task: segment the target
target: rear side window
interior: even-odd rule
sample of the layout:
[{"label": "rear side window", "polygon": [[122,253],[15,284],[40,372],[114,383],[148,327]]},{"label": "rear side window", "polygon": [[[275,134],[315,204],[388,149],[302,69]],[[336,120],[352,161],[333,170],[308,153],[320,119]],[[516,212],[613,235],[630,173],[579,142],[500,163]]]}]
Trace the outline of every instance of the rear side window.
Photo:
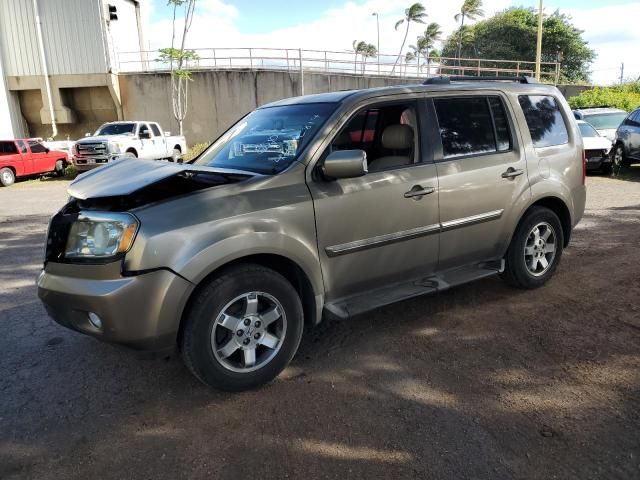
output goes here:
[{"label": "rear side window", "polygon": [[568,133],[564,119],[561,114],[560,109],[555,99],[550,96],[529,96],[523,95],[519,97],[519,102],[523,110],[534,146],[538,148],[567,144],[568,142]]},{"label": "rear side window", "polygon": [[486,97],[444,98],[434,100],[439,125],[443,148],[443,154],[445,158],[467,155],[489,153],[510,150],[512,145],[509,126],[505,110],[500,97]]},{"label": "rear side window", "polygon": [[4,142],[0,142],[0,154],[14,154],[18,153],[15,143],[11,141],[2,141]]}]

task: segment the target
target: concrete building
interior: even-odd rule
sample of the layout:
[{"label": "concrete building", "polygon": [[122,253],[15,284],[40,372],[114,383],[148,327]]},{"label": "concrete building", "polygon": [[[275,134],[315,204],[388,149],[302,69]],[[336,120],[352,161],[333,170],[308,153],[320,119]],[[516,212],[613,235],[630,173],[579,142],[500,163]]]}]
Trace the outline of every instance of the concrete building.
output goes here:
[{"label": "concrete building", "polygon": [[1,0],[0,6],[0,137],[42,136],[63,139],[68,136],[74,139],[104,122],[123,118],[120,91],[117,73],[119,51],[145,51],[141,17],[141,0]]}]

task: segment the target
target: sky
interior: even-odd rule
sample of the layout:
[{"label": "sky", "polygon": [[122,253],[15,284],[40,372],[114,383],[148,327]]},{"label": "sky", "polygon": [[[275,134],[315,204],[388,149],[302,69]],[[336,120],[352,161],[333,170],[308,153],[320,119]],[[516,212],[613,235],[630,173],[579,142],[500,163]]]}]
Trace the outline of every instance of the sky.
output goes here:
[{"label": "sky", "polygon": [[[403,38],[403,32],[394,30],[394,23],[403,16],[403,11],[414,0],[272,0],[268,1],[248,0],[197,0],[196,14],[187,39],[187,46],[191,48],[234,47],[312,49],[316,50],[347,51],[355,39],[377,44],[376,17],[371,13],[378,12],[380,27],[380,51],[384,54],[397,54]],[[545,12],[551,14],[557,9],[571,16],[574,25],[584,31],[583,36],[598,55],[591,68],[593,82],[597,84],[610,84],[619,80],[621,63],[625,62],[624,77],[636,79],[640,76],[640,57],[637,53],[640,42],[638,23],[640,16],[640,1],[618,0],[545,0]],[[172,9],[167,6],[167,0],[146,0],[145,16],[147,41],[151,49],[166,47],[170,42]],[[428,22],[435,21],[441,25],[445,37],[453,31],[457,25],[453,18],[463,0],[435,1],[424,0],[423,4],[427,8]],[[511,6],[529,6],[537,8],[539,0],[483,0],[483,8],[487,16]],[[417,25],[410,30],[408,44],[414,43],[421,30]]]}]

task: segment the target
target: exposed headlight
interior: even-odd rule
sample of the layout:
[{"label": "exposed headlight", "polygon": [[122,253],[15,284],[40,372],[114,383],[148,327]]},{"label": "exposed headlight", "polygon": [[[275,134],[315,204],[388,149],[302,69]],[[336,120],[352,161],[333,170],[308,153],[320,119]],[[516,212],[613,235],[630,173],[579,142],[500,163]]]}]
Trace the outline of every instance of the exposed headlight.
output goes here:
[{"label": "exposed headlight", "polygon": [[134,216],[128,213],[94,212],[81,212],[76,220],[70,228],[65,250],[65,258],[109,258],[128,251],[132,245],[140,223]]}]

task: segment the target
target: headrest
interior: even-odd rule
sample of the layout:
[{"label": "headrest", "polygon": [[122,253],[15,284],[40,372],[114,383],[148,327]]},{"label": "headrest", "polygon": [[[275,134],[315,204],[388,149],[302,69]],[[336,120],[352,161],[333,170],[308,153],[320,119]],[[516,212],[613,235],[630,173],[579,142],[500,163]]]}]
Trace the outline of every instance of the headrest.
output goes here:
[{"label": "headrest", "polygon": [[390,125],[385,128],[382,135],[382,147],[389,149],[400,150],[411,149],[413,146],[413,129],[407,125],[399,124],[397,125]]}]

